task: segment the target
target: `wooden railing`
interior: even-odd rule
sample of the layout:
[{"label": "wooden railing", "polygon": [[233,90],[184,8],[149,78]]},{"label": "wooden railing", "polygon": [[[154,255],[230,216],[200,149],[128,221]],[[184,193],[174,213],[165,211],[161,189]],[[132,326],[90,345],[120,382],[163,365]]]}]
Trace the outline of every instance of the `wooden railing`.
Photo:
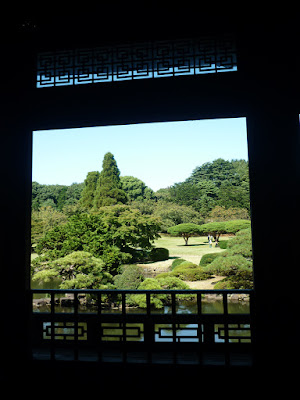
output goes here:
[{"label": "wooden railing", "polygon": [[[252,290],[152,290],[148,291],[132,290],[45,290],[31,290],[33,303],[32,316],[32,353],[34,359],[56,360],[95,361],[143,362],[147,363],[162,362],[180,362],[204,364],[212,362],[223,365],[230,365],[244,360],[245,364],[251,363],[252,349],[255,337],[254,326],[254,294]],[[131,297],[138,294],[144,303],[144,308],[127,307],[131,302]],[[164,299],[159,299],[167,304],[161,311],[153,307],[154,298],[164,295]],[[182,294],[189,299],[187,308],[187,300],[182,300]]]}]

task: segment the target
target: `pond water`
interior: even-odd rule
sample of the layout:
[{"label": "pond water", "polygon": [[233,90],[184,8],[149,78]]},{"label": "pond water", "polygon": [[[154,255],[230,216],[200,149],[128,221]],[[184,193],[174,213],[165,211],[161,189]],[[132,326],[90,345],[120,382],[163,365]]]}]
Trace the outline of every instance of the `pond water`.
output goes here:
[{"label": "pond water", "polygon": [[[223,306],[222,295],[219,296],[219,299],[206,294],[202,296],[201,309],[201,314],[223,314],[224,310]],[[180,324],[176,329],[176,337],[182,337],[179,341],[186,342],[191,342],[198,341],[198,324]],[[228,297],[228,314],[250,314],[250,306],[249,301],[239,301]],[[156,324],[155,342],[171,342],[173,333],[171,325],[165,324]],[[176,305],[176,314],[198,314],[198,306],[196,301],[179,301]],[[118,340],[116,337],[123,336],[118,323],[102,323],[103,329],[107,338],[103,337],[102,340]],[[143,341],[144,337],[142,332],[139,338],[134,338],[137,329],[142,331],[142,324],[136,323],[127,323],[126,332],[134,336],[129,340]],[[242,332],[231,329],[234,335],[245,336],[244,340],[247,342],[250,334],[249,325],[241,325]],[[172,314],[172,306],[165,306],[160,309],[151,308],[151,314]],[[63,307],[60,305],[55,305],[55,313],[73,313],[74,309],[72,305]],[[97,314],[97,306],[90,307],[79,305],[78,313],[88,313]],[[112,308],[103,306],[102,314],[122,314],[122,309],[116,307]],[[125,314],[146,314],[146,309],[140,308],[132,308],[128,307]],[[38,307],[34,307],[33,311],[51,313],[51,308],[49,303]],[[45,297],[45,294],[34,294],[34,299],[37,300]],[[47,285],[47,289],[56,289],[58,285],[55,281],[51,286]],[[60,328],[64,334],[68,333],[68,328],[64,327]],[[38,285],[33,285],[32,289],[43,289]],[[57,298],[66,296],[63,294],[59,295],[57,294],[54,296]],[[45,330],[50,322],[44,322]],[[217,333],[215,340],[218,342],[224,339],[217,338]],[[85,325],[87,323],[81,322]]]}]

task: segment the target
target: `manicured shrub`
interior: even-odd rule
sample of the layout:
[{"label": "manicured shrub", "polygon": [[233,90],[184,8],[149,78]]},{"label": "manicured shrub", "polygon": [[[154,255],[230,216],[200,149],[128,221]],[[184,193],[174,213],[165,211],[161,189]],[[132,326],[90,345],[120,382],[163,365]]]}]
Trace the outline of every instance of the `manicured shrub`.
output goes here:
[{"label": "manicured shrub", "polygon": [[[140,290],[169,290],[167,289],[176,290],[185,290],[189,289],[189,286],[181,280],[173,276],[161,277],[154,278],[148,278],[143,281],[138,288]],[[158,309],[163,307],[163,306],[171,304],[172,299],[170,294],[165,294],[151,294],[150,298],[150,302],[151,306]],[[134,305],[140,308],[146,308],[147,306],[146,295],[142,293],[140,294],[135,294],[131,295],[128,299],[128,304]],[[194,297],[191,295],[186,295],[182,294],[176,296],[176,300],[189,300]]]},{"label": "manicured shrub", "polygon": [[208,271],[206,271],[201,267],[197,265],[190,262],[185,262],[174,268],[174,269],[171,273],[171,275],[175,276],[182,280],[191,281],[205,280],[211,277],[211,273]]},{"label": "manicured shrub", "polygon": [[247,260],[241,255],[228,255],[226,256],[222,256],[218,257],[210,264],[206,267],[205,271],[209,272],[216,275],[225,276],[230,276],[236,274],[240,270],[248,270],[252,271],[252,262]]},{"label": "manicured shrub", "polygon": [[134,263],[139,262],[144,262],[149,261],[149,251],[148,251],[144,249],[137,249],[129,248],[130,247],[126,248],[126,253],[130,254],[132,258],[130,262]]},{"label": "manicured shrub", "polygon": [[228,240],[219,240],[218,244],[220,249],[226,249],[227,247]]},{"label": "manicured shrub", "polygon": [[220,255],[211,263],[207,265],[206,270],[214,274],[225,276],[226,278],[215,285],[215,289],[249,289],[253,288],[252,254],[252,249],[251,228],[246,228],[236,233],[236,236],[227,241],[227,250],[218,254]]},{"label": "manicured shrub", "polygon": [[150,252],[150,259],[155,262],[158,261],[163,261],[168,259],[169,257],[169,250],[165,248],[153,248]]},{"label": "manicured shrub", "polygon": [[[161,290],[162,288],[158,280],[154,278],[147,278],[139,285],[138,289],[141,290]],[[146,295],[142,293],[140,294],[135,294],[131,295],[128,299],[128,304],[134,305],[140,308],[147,308],[147,304]],[[150,296],[150,304],[155,308],[159,308],[157,309],[163,308],[166,295],[162,294],[154,294]]]},{"label": "manicured shrub", "polygon": [[196,265],[195,263],[194,265],[194,263],[190,261],[185,260],[182,262],[173,269],[173,271],[177,269],[180,266],[184,268],[189,267]]},{"label": "manicured shrub", "polygon": [[121,290],[133,290],[137,289],[144,279],[143,270],[142,268],[136,265],[130,265],[123,267],[123,271],[121,275],[116,275],[114,278],[114,284],[116,285],[116,289]]},{"label": "manicured shrub", "polygon": [[222,280],[218,282],[214,285],[214,289],[217,290],[229,290],[234,289],[234,288],[232,284],[229,280],[225,279],[223,280]]},{"label": "manicured shrub", "polygon": [[[159,282],[161,286],[163,289],[174,290],[186,290],[190,289],[188,285],[180,279],[174,276],[170,276],[173,274],[171,272],[170,275],[166,277],[157,276],[156,278]],[[195,299],[195,295],[187,294],[188,295],[182,294],[177,294],[176,297],[176,301],[188,300],[192,300]],[[167,305],[172,303],[172,300],[171,295],[167,295],[164,301]]]},{"label": "manicured shrub", "polygon": [[252,289],[253,287],[253,277],[252,270],[248,270],[244,270],[235,271],[237,272],[235,274],[225,278],[224,280],[218,282],[214,287],[214,289],[228,289],[226,290],[235,289]]},{"label": "manicured shrub", "polygon": [[187,261],[186,260],[181,258],[179,258],[175,259],[172,263],[171,268],[172,270],[183,262]]},{"label": "manicured shrub", "polygon": [[173,275],[172,274],[171,272],[163,272],[161,273],[156,275],[155,277],[156,279],[165,278]]},{"label": "manicured shrub", "polygon": [[246,244],[238,244],[230,248],[225,252],[229,255],[241,255],[246,258],[248,259],[252,259],[252,247],[245,243]]},{"label": "manicured shrub", "polygon": [[220,254],[219,252],[217,253],[212,253],[204,254],[201,258],[199,265],[203,267],[206,266],[212,262],[216,258],[221,255]]},{"label": "manicured shrub", "polygon": [[156,278],[159,282],[162,288],[162,289],[173,290],[185,290],[189,289],[189,287],[186,283],[174,276],[159,277],[157,276]]}]

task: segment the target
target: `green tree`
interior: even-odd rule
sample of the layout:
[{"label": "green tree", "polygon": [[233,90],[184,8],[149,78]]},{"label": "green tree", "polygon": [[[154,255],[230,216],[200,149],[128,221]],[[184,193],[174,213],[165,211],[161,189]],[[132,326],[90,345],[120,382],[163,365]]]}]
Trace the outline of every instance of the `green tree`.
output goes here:
[{"label": "green tree", "polygon": [[249,220],[238,219],[236,220],[226,221],[225,224],[225,228],[227,233],[235,234],[241,230],[247,229],[251,227],[251,221]]},{"label": "green tree", "polygon": [[202,180],[201,181],[195,182],[186,181],[181,183],[177,183],[170,188],[170,193],[171,201],[178,204],[192,207],[203,216],[206,216],[216,204],[217,199],[218,195],[218,189],[213,182]]},{"label": "green tree", "polygon": [[249,212],[250,208],[250,202],[249,185],[246,185],[245,182],[242,182],[238,185],[233,185],[228,181],[222,183],[219,189],[219,194],[217,202],[218,205],[228,208],[234,207],[235,208],[239,207],[240,208],[246,208]]},{"label": "green tree", "polygon": [[32,209],[37,210],[41,207],[45,207],[50,206],[59,210],[62,211],[65,206],[73,205],[77,204],[80,197],[83,186],[83,183],[74,183],[70,186],[60,185],[43,185],[36,182],[32,182]]},{"label": "green tree", "polygon": [[105,263],[100,259],[93,256],[90,253],[82,251],[75,251],[66,256],[51,262],[45,267],[45,266],[33,276],[33,280],[37,281],[52,278],[60,278],[62,281],[60,285],[60,289],[88,289],[92,288],[96,289],[106,289],[112,287],[112,275],[105,270]]},{"label": "green tree", "polygon": [[249,214],[247,208],[231,207],[227,209],[221,206],[217,206],[212,209],[208,218],[211,222],[217,222],[233,220],[238,219],[245,219],[249,218]]},{"label": "green tree", "polygon": [[138,289],[139,285],[144,281],[144,276],[142,267],[132,264],[134,265],[129,265],[123,268],[123,270],[121,274],[115,276],[114,278],[114,282],[118,290],[134,290]]},{"label": "green tree", "polygon": [[31,217],[31,246],[35,246],[39,239],[41,239],[46,233],[50,231],[55,227],[67,223],[67,219],[66,215],[52,207],[48,206],[49,207],[42,207],[38,210],[33,210]]},{"label": "green tree", "polygon": [[104,225],[106,234],[106,241],[111,245],[116,246],[122,251],[127,252],[128,248],[133,248],[152,249],[152,242],[159,237],[160,226],[158,218],[146,215],[142,215],[137,209],[133,209],[126,205],[114,205],[116,206],[104,207],[98,212]]},{"label": "green tree", "polygon": [[218,244],[219,238],[222,233],[227,233],[226,227],[225,226],[225,222],[213,222],[209,223],[201,225],[201,233],[204,235],[211,235],[213,236],[216,243],[216,247]]},{"label": "green tree", "polygon": [[130,202],[131,201],[142,201],[145,199],[155,199],[154,193],[149,187],[148,188],[144,182],[137,178],[132,176],[121,176],[120,178],[123,190],[124,190]]},{"label": "green tree", "polygon": [[194,169],[190,177],[185,181],[174,185],[170,188],[168,200],[181,205],[191,206],[203,216],[206,218],[214,207],[219,206],[227,208],[242,208],[250,210],[249,191],[249,178],[248,163],[244,160],[235,160],[227,161],[220,158],[210,162],[206,163]]},{"label": "green tree", "polygon": [[81,194],[80,203],[83,207],[90,209],[93,207],[96,188],[100,173],[97,171],[91,171],[93,172],[88,172],[87,176],[84,182],[84,186]]},{"label": "green tree", "polygon": [[161,219],[161,223],[162,231],[165,232],[172,226],[184,223],[189,223],[200,224],[204,222],[203,218],[201,216],[193,207],[171,203],[165,204],[167,203],[161,200],[156,203],[153,215]]},{"label": "green tree", "polygon": [[218,253],[211,262],[204,269],[209,273],[225,276],[225,279],[217,283],[214,289],[246,289],[253,288],[252,252],[252,248],[251,227],[244,229],[237,232],[233,238],[228,240],[227,248],[224,252]]},{"label": "green tree", "polygon": [[63,206],[64,207],[69,206],[73,206],[78,204],[81,197],[82,191],[84,187],[84,183],[72,183],[71,185],[67,187],[66,196],[66,200]]},{"label": "green tree", "polygon": [[182,236],[185,242],[186,247],[188,244],[188,239],[193,236],[198,236],[201,232],[201,227],[202,226],[191,223],[183,223],[185,224],[180,224],[169,228],[168,231],[172,236]]},{"label": "green tree", "polygon": [[187,179],[187,181],[194,184],[200,182],[198,181],[207,180],[215,184],[215,186],[220,187],[223,181],[230,182],[231,185],[237,185],[240,183],[240,179],[232,162],[219,158],[212,162],[208,162],[194,169],[194,170],[190,178]]},{"label": "green tree", "polygon": [[109,206],[117,204],[125,204],[128,200],[126,194],[122,188],[120,177],[120,172],[118,168],[117,164],[112,153],[109,152],[105,154],[103,161],[102,169],[97,182],[95,195],[94,200],[94,207],[97,209],[104,206]]},{"label": "green tree", "polygon": [[160,229],[160,225],[156,218],[142,214],[137,210],[131,209],[126,205],[116,205],[102,208],[97,214],[79,213],[70,216],[67,223],[55,227],[44,235],[39,241],[36,247],[36,252],[41,255],[41,258],[35,259],[35,263],[41,262],[45,259],[50,260],[65,256],[75,251],[85,251],[90,253],[96,257],[101,257],[105,263],[108,272],[116,275],[120,264],[127,262],[131,259],[131,248],[151,249],[153,240],[159,237],[158,233]]},{"label": "green tree", "polygon": [[205,224],[201,225],[200,230],[202,234],[207,235],[209,234],[213,236],[215,240],[216,244],[217,247],[219,239],[219,238],[221,234],[229,233],[230,234],[234,234],[243,229],[250,228],[251,224],[250,220],[231,220],[233,221],[216,222],[212,222]]}]

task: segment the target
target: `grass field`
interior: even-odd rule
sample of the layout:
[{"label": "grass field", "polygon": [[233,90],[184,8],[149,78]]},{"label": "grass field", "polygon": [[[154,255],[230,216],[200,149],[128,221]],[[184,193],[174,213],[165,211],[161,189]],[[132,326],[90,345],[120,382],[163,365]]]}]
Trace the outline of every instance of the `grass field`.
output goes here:
[{"label": "grass field", "polygon": [[[166,235],[161,235],[161,238],[157,239],[154,243],[155,247],[161,247],[169,249],[169,258],[183,258],[194,263],[199,264],[201,257],[205,254],[210,253],[221,252],[225,250],[223,250],[215,246],[214,242],[210,249],[208,242],[207,237],[191,237],[188,242],[188,246],[185,246],[184,239],[180,237],[173,237]],[[223,240],[226,239],[225,237],[221,239]]]}]

